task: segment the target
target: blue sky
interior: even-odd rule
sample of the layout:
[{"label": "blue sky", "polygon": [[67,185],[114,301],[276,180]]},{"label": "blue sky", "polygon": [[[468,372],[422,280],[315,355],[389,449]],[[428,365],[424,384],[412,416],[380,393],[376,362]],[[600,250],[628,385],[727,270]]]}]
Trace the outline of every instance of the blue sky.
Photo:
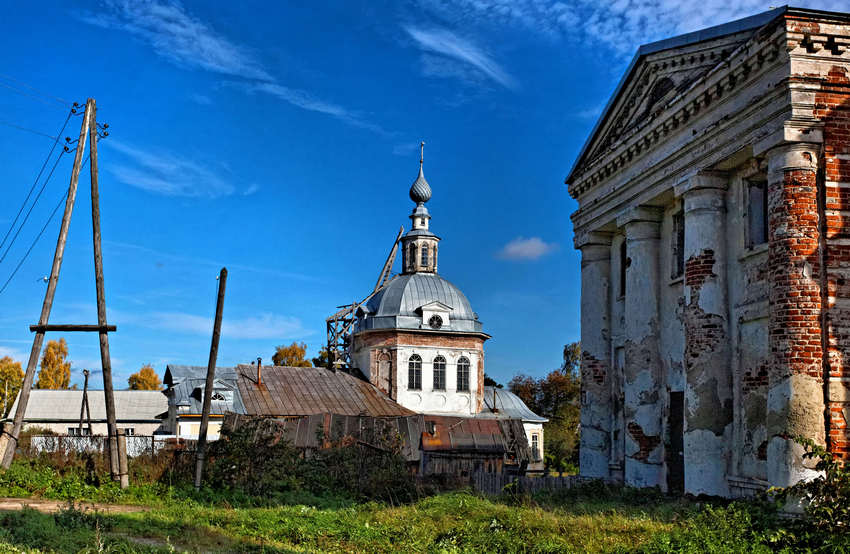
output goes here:
[{"label": "blue sky", "polygon": [[[667,0],[624,0],[600,3],[584,0],[435,0],[386,2],[374,1],[289,5],[282,3],[36,2],[6,6],[0,29],[0,171],[4,201],[0,203],[0,233],[8,230],[52,143],[48,138],[13,126],[55,136],[68,111],[59,100],[97,99],[99,121],[110,123],[110,137],[100,143],[100,182],[108,317],[120,330],[110,338],[116,385],[146,362],[162,373],[166,363],[207,364],[218,269],[226,264],[229,274],[219,364],[245,363],[259,356],[269,360],[276,344],[305,341],[312,356],[325,340],[324,320],[338,305],[362,299],[372,288],[399,226],[409,224],[408,188],[416,175],[419,140],[426,140],[425,171],[434,193],[430,205],[433,230],[441,236],[440,273],[465,291],[492,338],[486,345],[486,371],[503,382],[519,371],[540,376],[560,363],[562,344],[579,338],[579,256],[573,249],[569,215],[576,208],[562,180],[638,45],[766,10],[769,4],[746,0],[733,7],[717,0],[694,4]],[[32,338],[27,326],[38,319],[58,229],[57,216],[0,298],[0,353],[26,362]],[[96,323],[87,171],[84,171],[51,322]],[[65,155],[0,269],[1,287],[67,188],[72,156]],[[75,382],[84,368],[100,369],[97,339],[90,335],[68,335]],[[847,10],[842,0],[802,2],[801,6]],[[62,136],[77,136],[81,119],[73,117]]]}]

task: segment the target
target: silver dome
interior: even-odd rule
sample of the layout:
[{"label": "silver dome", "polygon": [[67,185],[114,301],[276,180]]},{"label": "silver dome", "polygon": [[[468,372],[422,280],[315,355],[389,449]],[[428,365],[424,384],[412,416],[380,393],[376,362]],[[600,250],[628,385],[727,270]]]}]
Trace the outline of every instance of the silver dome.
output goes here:
[{"label": "silver dome", "polygon": [[465,295],[455,286],[435,273],[415,273],[396,276],[360,309],[355,332],[372,329],[428,329],[422,323],[422,316],[416,309],[433,302],[439,302],[451,308],[449,315],[449,324],[443,327],[441,331],[482,332],[482,326]]},{"label": "silver dome", "polygon": [[430,186],[424,176],[421,162],[418,176],[412,185],[409,192],[410,197],[415,203],[420,204],[427,202],[431,198],[432,192]]}]

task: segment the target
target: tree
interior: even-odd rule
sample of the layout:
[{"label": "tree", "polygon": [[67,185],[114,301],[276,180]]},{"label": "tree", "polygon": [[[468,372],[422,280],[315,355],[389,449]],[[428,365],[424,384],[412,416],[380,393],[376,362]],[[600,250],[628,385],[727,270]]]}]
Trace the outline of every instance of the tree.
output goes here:
[{"label": "tree", "polygon": [[305,342],[300,343],[294,342],[289,345],[280,345],[276,347],[276,350],[272,358],[274,365],[278,366],[301,367],[312,367],[311,362],[305,358],[307,347]]},{"label": "tree", "polygon": [[149,364],[145,364],[138,372],[131,375],[128,379],[129,390],[162,390],[162,384],[153,367]]},{"label": "tree", "polygon": [[319,352],[317,357],[312,358],[312,363],[314,367],[319,367],[326,368],[328,363],[328,352],[327,347],[322,347]]},{"label": "tree", "polygon": [[71,363],[66,360],[68,356],[68,350],[67,343],[63,337],[58,341],[52,340],[48,341],[41,360],[41,368],[38,375],[38,380],[35,386],[38,389],[68,389],[70,382],[70,373]]},{"label": "tree", "polygon": [[503,388],[503,385],[499,383],[495,380],[491,378],[488,374],[484,373],[484,385],[499,388]]},{"label": "tree", "polygon": [[2,405],[0,417],[5,417],[12,406],[24,379],[24,374],[21,363],[14,361],[10,356],[5,356],[0,359],[0,397],[2,397]]},{"label": "tree", "polygon": [[549,419],[549,423],[543,424],[546,441],[544,460],[549,471],[565,471],[578,463],[580,407],[579,403],[580,389],[579,367],[581,350],[579,343],[572,343],[564,346],[564,362],[561,368],[551,371],[546,377],[537,379],[524,374],[515,375],[508,384],[508,389],[519,397],[534,412]]}]

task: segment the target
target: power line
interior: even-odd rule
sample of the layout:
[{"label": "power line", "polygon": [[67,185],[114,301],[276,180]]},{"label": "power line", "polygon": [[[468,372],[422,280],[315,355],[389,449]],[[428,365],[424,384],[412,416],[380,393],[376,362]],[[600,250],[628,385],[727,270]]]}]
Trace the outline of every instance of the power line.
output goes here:
[{"label": "power line", "polygon": [[[0,290],[0,294],[2,294],[30,254],[41,237],[49,225],[59,208],[67,197],[68,191],[66,190],[56,205],[40,231],[31,244],[27,251],[18,263],[13,271]],[[84,166],[89,159],[90,155],[89,153],[79,166]]]},{"label": "power line", "polygon": [[[71,106],[72,103],[64,99],[44,92],[34,87],[19,79],[2,74],[0,74],[0,79],[2,79],[16,83],[25,87],[42,97],[66,106]],[[29,96],[35,96],[34,94],[25,92],[6,84],[2,84],[8,88],[11,88]]]},{"label": "power line", "polygon": [[74,110],[70,110],[62,127],[56,137],[43,164],[16,216],[9,229],[4,236],[2,241],[0,241],[0,249],[1,251],[8,237],[18,220],[42,174],[59,141],[59,140],[67,125]]},{"label": "power line", "polygon": [[0,125],[5,125],[9,127],[28,132],[54,140],[58,139],[59,137],[50,135],[46,133],[15,124],[4,120],[0,120]]},{"label": "power line", "polygon": [[0,290],[1,295],[7,287],[27,258],[46,229],[67,196],[67,191],[66,191],[51,213],[48,219],[38,234],[33,241],[25,254],[21,259],[13,271]]},{"label": "power line", "polygon": [[51,170],[39,191],[20,225],[6,248],[5,252],[0,258],[0,265],[2,263],[10,251],[25,224],[28,220],[30,215],[54,172],[58,164],[65,152],[63,150],[57,158]]}]

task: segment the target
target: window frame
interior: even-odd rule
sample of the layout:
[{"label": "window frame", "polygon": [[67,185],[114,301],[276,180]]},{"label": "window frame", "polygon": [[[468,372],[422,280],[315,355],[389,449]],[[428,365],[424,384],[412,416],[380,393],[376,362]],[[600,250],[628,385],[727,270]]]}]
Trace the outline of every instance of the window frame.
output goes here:
[{"label": "window frame", "polygon": [[[769,238],[768,203],[768,185],[765,177],[745,179],[746,211],[746,249],[752,249],[768,243]],[[758,229],[761,240],[757,242],[754,232],[757,226],[754,217],[756,213],[760,213],[762,220],[758,226]],[[753,189],[760,189],[761,193],[757,203],[753,201]]]},{"label": "window frame", "polygon": [[427,244],[423,244],[420,249],[420,265],[423,267],[429,267],[429,257],[430,259],[429,251],[429,247]]},{"label": "window frame", "polygon": [[685,270],[685,217],[684,210],[680,209],[672,215],[671,252],[671,279],[675,280],[684,276]]},{"label": "window frame", "polygon": [[627,279],[626,272],[629,265],[627,246],[627,241],[624,237],[620,244],[619,251],[619,297],[624,298],[626,294],[626,285]]},{"label": "window frame", "polygon": [[408,357],[408,381],[407,386],[408,390],[415,390],[422,391],[422,357],[415,353]]},{"label": "window frame", "polygon": [[[432,386],[435,391],[446,391],[446,371],[447,363],[446,358],[441,355],[437,355],[432,362],[432,371],[433,377]],[[438,371],[441,375],[439,384],[438,382]],[[437,368],[439,364],[441,367]]]},{"label": "window frame", "polygon": [[462,356],[457,360],[456,367],[456,375],[457,379],[456,386],[456,390],[460,392],[470,392],[470,381],[471,361],[466,356]]}]

